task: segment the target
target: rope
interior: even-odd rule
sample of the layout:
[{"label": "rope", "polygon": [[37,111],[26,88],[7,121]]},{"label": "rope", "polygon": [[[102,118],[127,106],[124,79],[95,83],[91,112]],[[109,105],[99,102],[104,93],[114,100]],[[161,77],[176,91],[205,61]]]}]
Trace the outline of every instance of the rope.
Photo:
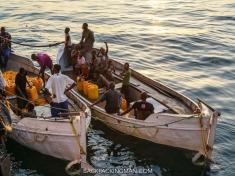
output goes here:
[{"label": "rope", "polygon": [[108,122],[99,118],[92,116],[92,118],[94,118],[96,120],[102,121],[102,122],[114,125],[123,126],[133,128],[149,128],[164,127],[168,127],[169,125],[177,123],[181,121],[188,120],[192,118],[195,118],[195,116],[191,115],[193,116],[190,116],[186,118],[177,120],[167,123],[158,125],[154,125],[146,126],[138,124],[139,125],[128,125],[117,123],[112,122]]},{"label": "rope", "polygon": [[73,119],[70,124],[71,124],[72,130],[75,136],[77,136],[76,140],[78,144],[79,148],[80,147],[82,154],[85,154],[86,156],[86,153],[82,146],[80,142],[80,138],[73,123]]},{"label": "rope", "polygon": [[9,42],[19,45],[24,46],[37,48],[44,47],[51,47],[59,45],[63,43],[65,42],[58,42],[50,44],[40,45],[36,45],[26,44],[14,41],[11,40],[3,37],[1,35],[0,38],[1,38]]}]

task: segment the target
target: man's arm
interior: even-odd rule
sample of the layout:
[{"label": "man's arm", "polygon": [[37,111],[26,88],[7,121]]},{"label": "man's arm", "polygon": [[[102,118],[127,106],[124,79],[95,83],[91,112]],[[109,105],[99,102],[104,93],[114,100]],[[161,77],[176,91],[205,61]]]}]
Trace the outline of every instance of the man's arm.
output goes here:
[{"label": "man's arm", "polygon": [[106,94],[107,93],[103,94],[103,96],[92,104],[89,106],[91,107],[105,100],[106,98]]},{"label": "man's arm", "polygon": [[85,38],[83,33],[82,32],[82,37],[80,43],[81,45],[83,43],[84,39]]},{"label": "man's arm", "polygon": [[73,84],[66,89],[64,93],[65,93],[65,94],[76,86],[76,85],[75,81]]},{"label": "man's arm", "polygon": [[109,50],[107,42],[104,42],[106,47],[106,51],[105,54],[107,55]]}]

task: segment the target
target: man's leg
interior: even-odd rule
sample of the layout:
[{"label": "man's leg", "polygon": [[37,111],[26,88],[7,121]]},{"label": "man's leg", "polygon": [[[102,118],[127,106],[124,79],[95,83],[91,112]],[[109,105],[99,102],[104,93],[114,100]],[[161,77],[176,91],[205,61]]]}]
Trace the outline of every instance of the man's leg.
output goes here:
[{"label": "man's leg", "polygon": [[60,108],[58,103],[51,102],[53,103],[49,104],[51,105],[51,116],[54,117],[59,117],[59,115],[58,115],[60,111],[59,110],[58,108]]},{"label": "man's leg", "polygon": [[[68,107],[69,104],[67,100],[61,103],[60,104],[60,108],[61,108],[60,112],[63,113],[68,113],[69,108]],[[69,115],[64,115],[67,116]]]},{"label": "man's leg", "polygon": [[3,54],[4,62],[3,67],[6,71],[8,61],[10,56],[11,50],[10,48],[7,48],[3,50]]}]

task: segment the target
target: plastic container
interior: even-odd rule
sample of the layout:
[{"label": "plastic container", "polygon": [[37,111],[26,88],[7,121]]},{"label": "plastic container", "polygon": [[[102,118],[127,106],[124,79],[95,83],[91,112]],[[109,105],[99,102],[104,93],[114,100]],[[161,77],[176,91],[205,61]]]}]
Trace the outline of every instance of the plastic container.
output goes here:
[{"label": "plastic container", "polygon": [[87,81],[84,81],[83,84],[83,91],[84,95],[86,95],[87,97],[88,93],[88,86],[92,85],[93,84]]},{"label": "plastic container", "polygon": [[31,79],[33,80],[31,80],[33,84],[36,88],[39,93],[41,89],[42,89],[43,85],[43,80],[41,78],[37,77],[33,78]]},{"label": "plastic container", "polygon": [[28,97],[30,101],[34,101],[38,99],[39,98],[37,90],[35,86],[30,87],[32,88],[28,87],[27,86],[26,90]]},{"label": "plastic container", "polygon": [[78,91],[83,91],[83,87],[84,79],[79,77],[77,77],[77,87]]},{"label": "plastic container", "polygon": [[126,99],[122,98],[121,99],[121,108],[124,112],[127,108],[127,103]]},{"label": "plastic container", "polygon": [[16,94],[15,90],[16,88],[15,84],[10,83],[9,82],[5,88],[7,97],[8,96],[11,96]]},{"label": "plastic container", "polygon": [[45,98],[37,98],[39,99],[35,100],[35,105],[38,106],[42,106],[49,103],[47,101]]},{"label": "plastic container", "polygon": [[97,85],[93,84],[92,83],[89,87],[88,85],[88,92],[87,90],[88,94],[88,98],[92,100],[94,100],[98,99],[99,95],[99,90]]}]

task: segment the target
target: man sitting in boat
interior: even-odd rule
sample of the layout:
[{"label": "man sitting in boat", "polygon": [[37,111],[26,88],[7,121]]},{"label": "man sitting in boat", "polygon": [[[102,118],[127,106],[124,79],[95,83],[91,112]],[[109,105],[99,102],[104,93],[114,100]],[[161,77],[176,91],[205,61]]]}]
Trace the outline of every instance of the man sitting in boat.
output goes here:
[{"label": "man sitting in boat", "polygon": [[87,65],[86,60],[83,53],[81,52],[79,52],[77,57],[77,61],[75,65],[75,74],[80,76],[82,75],[86,77],[87,77],[88,73],[87,69],[88,71],[88,69]]},{"label": "man sitting in boat", "polygon": [[129,107],[130,103],[129,88],[130,84],[131,71],[129,67],[129,63],[125,63],[124,65],[124,69],[122,73],[121,74],[121,75],[123,79],[122,84],[121,93],[124,94],[125,98],[127,102],[127,106]]},{"label": "man sitting in boat", "polygon": [[109,87],[110,89],[102,95],[102,97],[91,105],[92,106],[93,106],[101,102],[106,101],[105,109],[107,113],[111,113],[109,114],[115,113],[119,113],[120,107],[121,94],[116,90],[115,89],[115,83],[113,82],[111,82]]},{"label": "man sitting in boat", "polygon": [[149,115],[154,113],[154,107],[151,103],[147,102],[146,101],[146,100],[148,96],[146,92],[143,92],[141,95],[141,101],[139,101],[135,102],[132,106],[122,113],[121,112],[120,116],[124,115],[128,113],[133,109],[134,109],[135,118],[141,120],[145,120]]},{"label": "man sitting in boat", "polygon": [[11,51],[11,36],[7,31],[6,33],[5,27],[1,27],[0,40],[0,65],[2,68],[2,69],[6,70],[9,57],[10,57]]},{"label": "man sitting in boat", "polygon": [[86,23],[84,23],[82,27],[83,31],[82,33],[82,37],[80,42],[82,49],[82,51],[86,52],[90,52],[88,51],[92,50],[95,40],[94,34],[93,31],[92,32],[89,28],[88,30],[88,24]]},{"label": "man sitting in boat", "polygon": [[61,67],[60,65],[56,64],[55,64],[53,69],[53,73],[54,73],[48,80],[46,84],[46,94],[49,94],[47,95],[52,96],[52,102],[50,103],[51,107],[51,113],[52,117],[58,117],[59,115],[59,113],[67,113],[68,111],[68,98],[66,95],[67,92],[76,86],[75,82],[70,78],[67,76],[60,73]]},{"label": "man sitting in boat", "polygon": [[89,71],[89,75],[88,79],[95,81],[97,81],[97,80],[99,76],[100,70],[99,65],[96,54],[96,53],[95,49],[93,52],[92,50],[92,58]]},{"label": "man sitting in boat", "polygon": [[33,54],[32,53],[31,58],[33,61],[37,61],[40,66],[39,76],[41,76],[43,80],[45,86],[44,72],[45,73],[46,68],[49,68],[51,70],[51,74],[53,73],[52,68],[53,70],[53,64],[52,60],[48,54],[42,52],[37,54]]},{"label": "man sitting in boat", "polygon": [[100,49],[97,55],[97,56],[101,58],[101,62],[105,65],[107,64],[108,58],[108,46],[107,42],[104,42],[106,47],[106,48],[105,50],[102,46]]}]

